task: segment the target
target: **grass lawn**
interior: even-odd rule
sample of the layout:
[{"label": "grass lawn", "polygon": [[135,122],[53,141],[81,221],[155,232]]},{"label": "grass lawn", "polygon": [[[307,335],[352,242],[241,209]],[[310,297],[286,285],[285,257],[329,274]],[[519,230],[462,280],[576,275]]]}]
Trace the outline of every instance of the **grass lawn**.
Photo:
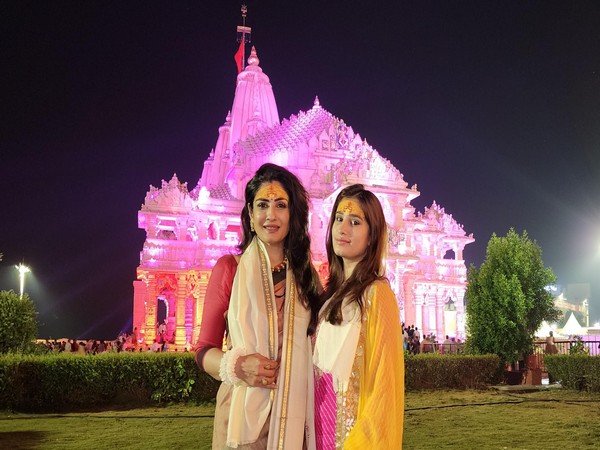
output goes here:
[{"label": "grass lawn", "polygon": [[[435,391],[407,393],[404,432],[404,449],[584,449],[600,448],[600,394],[589,394],[550,388],[541,392],[512,394],[493,391]],[[173,406],[63,414],[44,414],[0,413],[0,449],[138,449],[142,450],[163,449],[210,449],[213,405],[173,405]]]},{"label": "grass lawn", "polygon": [[596,449],[600,447],[600,393],[591,394],[555,389],[537,392],[513,394],[494,391],[433,391],[425,393],[407,393],[406,398],[404,433],[404,449],[557,449]]}]

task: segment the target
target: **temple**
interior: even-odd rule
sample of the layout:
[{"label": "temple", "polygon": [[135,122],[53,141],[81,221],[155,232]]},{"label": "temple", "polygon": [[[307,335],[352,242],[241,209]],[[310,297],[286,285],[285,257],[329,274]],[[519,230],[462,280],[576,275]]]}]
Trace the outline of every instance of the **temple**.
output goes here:
[{"label": "temple", "polygon": [[354,183],[361,183],[374,192],[382,203],[389,229],[389,245],[387,259],[387,276],[396,295],[400,311],[398,320],[418,327],[423,335],[449,336],[464,339],[466,274],[463,250],[475,238],[466,234],[462,226],[435,201],[422,212],[417,212],[410,202],[420,195],[416,185],[408,186],[403,174],[346,123],[326,110],[316,97],[310,109],[280,120],[272,87],[268,76],[262,70],[256,50],[253,46],[246,67],[238,74],[233,105],[218,133],[216,144],[205,162],[200,180],[192,190],[175,175],[159,187],[151,186],[138,213],[138,226],[146,232],[134,288],[133,324],[148,345],[155,339],[158,324],[166,322],[167,336],[173,336],[174,348],[182,350],[194,344],[199,334],[206,287],[216,260],[225,253],[234,252],[240,236],[240,216],[246,184],[262,163],[270,162],[284,166],[296,174],[310,193],[312,204],[309,227],[312,241],[313,262],[325,280],[327,273],[325,233],[333,202],[340,189]]}]

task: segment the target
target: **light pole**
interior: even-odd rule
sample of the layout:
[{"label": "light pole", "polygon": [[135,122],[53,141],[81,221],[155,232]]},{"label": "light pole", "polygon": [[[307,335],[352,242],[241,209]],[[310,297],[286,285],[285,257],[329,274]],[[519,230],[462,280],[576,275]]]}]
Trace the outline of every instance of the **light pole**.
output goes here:
[{"label": "light pole", "polygon": [[20,286],[20,298],[24,297],[23,296],[24,290],[25,274],[29,272],[31,272],[30,268],[25,265],[22,263],[16,266],[16,267],[19,272]]}]

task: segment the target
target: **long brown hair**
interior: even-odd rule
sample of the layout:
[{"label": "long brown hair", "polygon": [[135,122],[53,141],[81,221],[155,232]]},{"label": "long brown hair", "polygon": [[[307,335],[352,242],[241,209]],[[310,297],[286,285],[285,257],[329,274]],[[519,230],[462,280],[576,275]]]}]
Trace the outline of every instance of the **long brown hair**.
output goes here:
[{"label": "long brown hair", "polygon": [[[343,189],[338,195],[333,206],[327,231],[326,246],[330,272],[328,283],[322,296],[323,300],[332,298],[324,313],[325,320],[333,324],[340,324],[342,320],[342,305],[344,300],[347,296],[351,302],[357,302],[363,315],[365,310],[364,295],[368,287],[376,280],[384,279],[384,257],[386,253],[388,243],[386,222],[382,207],[376,196],[370,191],[366,190],[362,184],[354,184]],[[369,226],[368,245],[364,257],[359,261],[350,277],[344,281],[344,266],[342,257],[336,255],[333,249],[332,236],[332,229],[338,206],[343,198],[354,198],[359,202],[365,214],[365,220]]]},{"label": "long brown hair", "polygon": [[250,213],[247,205],[253,205],[256,194],[263,183],[276,181],[280,183],[290,198],[288,203],[290,220],[288,233],[284,241],[284,252],[296,280],[301,300],[305,307],[311,311],[311,320],[307,334],[312,334],[316,326],[317,318],[321,303],[320,294],[321,286],[318,275],[312,264],[312,260],[308,230],[309,198],[308,193],[296,175],[284,168],[274,164],[266,163],[261,166],[245,187],[245,203],[241,213],[242,233],[242,240],[237,248],[242,252],[249,246],[255,234],[250,228]]}]

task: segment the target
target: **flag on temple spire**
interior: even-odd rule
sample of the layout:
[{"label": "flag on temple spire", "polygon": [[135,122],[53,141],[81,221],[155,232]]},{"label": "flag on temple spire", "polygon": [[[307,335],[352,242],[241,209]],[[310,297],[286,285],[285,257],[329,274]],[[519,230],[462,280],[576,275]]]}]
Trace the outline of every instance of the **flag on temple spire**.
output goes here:
[{"label": "flag on temple spire", "polygon": [[249,38],[251,33],[251,28],[246,26],[245,22],[247,13],[247,8],[245,4],[241,5],[242,22],[242,26],[237,26],[237,33],[240,44],[237,52],[235,53],[234,58],[236,62],[238,70],[238,75],[244,68],[244,46],[246,42],[251,42]]},{"label": "flag on temple spire", "polygon": [[238,75],[243,69],[243,65],[244,49],[245,39],[243,35],[240,41],[240,45],[237,51],[234,56],[235,61],[237,65],[238,71]]}]

